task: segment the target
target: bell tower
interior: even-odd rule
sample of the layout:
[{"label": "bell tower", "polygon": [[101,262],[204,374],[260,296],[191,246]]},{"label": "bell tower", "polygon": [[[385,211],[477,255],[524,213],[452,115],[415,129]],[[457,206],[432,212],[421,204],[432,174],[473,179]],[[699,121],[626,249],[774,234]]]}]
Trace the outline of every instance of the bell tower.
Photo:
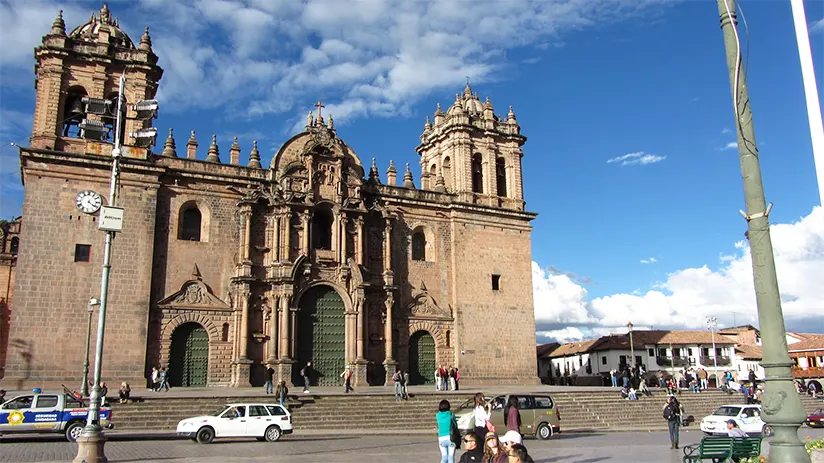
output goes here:
[{"label": "bell tower", "polygon": [[456,94],[455,101],[444,114],[439,104],[432,121],[427,117],[420,145],[415,149],[421,155],[422,179],[422,188],[456,194],[458,202],[470,203],[524,211],[521,159],[523,155],[521,148],[527,138],[520,134],[520,127],[511,106],[505,119],[495,114],[488,97],[483,104],[468,83],[462,94]]},{"label": "bell tower", "polygon": [[[151,126],[151,120],[143,121],[134,119],[135,111],[129,106],[138,101],[154,98],[163,71],[157,64],[158,58],[153,51],[147,26],[137,45],[119,26],[118,19],[112,16],[105,3],[97,15],[93,13],[88,21],[67,34],[61,10],[39,46],[35,48],[36,101],[30,145],[34,148],[47,149],[84,154],[110,154],[114,133],[113,129],[116,107],[112,106],[109,113],[112,117],[85,114],[86,105],[81,102],[84,97],[95,99],[111,99],[117,97],[119,77],[125,73],[127,78],[125,90],[126,116],[123,133],[123,152],[125,156],[145,158],[149,152],[146,148],[134,148],[127,134]],[[95,141],[80,139],[80,124],[83,119],[98,120],[111,129],[107,140]]]}]

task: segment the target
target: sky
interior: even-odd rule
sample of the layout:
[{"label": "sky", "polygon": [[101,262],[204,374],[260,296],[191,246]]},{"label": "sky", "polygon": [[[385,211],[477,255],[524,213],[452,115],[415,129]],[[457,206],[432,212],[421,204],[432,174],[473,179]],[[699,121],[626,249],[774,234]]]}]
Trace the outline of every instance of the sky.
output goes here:
[{"label": "sky", "polygon": [[[469,81],[482,100],[488,96],[498,114],[513,108],[527,141],[522,150],[527,209],[538,213],[532,234],[534,299],[538,342],[578,340],[637,327],[705,329],[705,317],[716,317],[720,326],[758,324],[749,252],[745,239],[744,200],[724,45],[716,2],[661,0],[457,0],[427,1],[355,0],[348,2],[321,0],[140,0],[108,2],[111,12],[136,43],[147,25],[164,73],[157,96],[162,110],[155,125],[163,136],[173,127],[179,149],[195,129],[203,155],[213,133],[224,154],[237,135],[246,161],[253,140],[257,140],[265,166],[284,142],[301,130],[307,113],[319,99],[334,118],[338,134],[365,162],[374,157],[383,173],[392,159],[398,167],[410,162],[418,185],[420,173],[416,148],[427,115],[432,115],[439,102],[445,110]],[[774,205],[770,217],[786,328],[801,332],[824,332],[824,211],[820,206],[797,47],[789,1],[741,0],[740,34],[766,196]],[[58,9],[63,9],[67,30],[83,24],[103,3],[82,1],[0,0],[0,181],[0,219],[19,216],[23,197],[17,149],[10,144],[27,145],[34,104],[32,49],[48,31]],[[819,92],[824,84],[824,1],[805,2]]]}]

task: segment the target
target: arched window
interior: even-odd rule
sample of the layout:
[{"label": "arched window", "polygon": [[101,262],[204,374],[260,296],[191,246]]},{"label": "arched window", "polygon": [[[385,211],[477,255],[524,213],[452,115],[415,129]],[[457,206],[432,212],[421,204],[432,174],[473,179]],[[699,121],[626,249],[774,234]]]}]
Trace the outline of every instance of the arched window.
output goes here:
[{"label": "arched window", "polygon": [[472,176],[472,191],[476,193],[483,193],[483,175],[481,153],[477,153],[473,155],[472,160],[471,170]]},{"label": "arched window", "polygon": [[442,173],[444,178],[445,186],[447,191],[451,191],[452,187],[451,174],[451,162],[449,157],[447,157],[443,160]]},{"label": "arched window", "polygon": [[18,253],[19,245],[19,238],[15,236],[16,237],[11,237],[9,250],[10,254],[15,255]]},{"label": "arched window", "polygon": [[412,233],[412,260],[419,261],[426,261],[426,239],[423,230],[418,229]]},{"label": "arched window", "polygon": [[331,213],[329,210],[318,208],[320,209],[316,209],[311,220],[311,233],[313,249],[319,249],[328,250],[332,249],[332,228],[333,222]]},{"label": "arched window", "polygon": [[68,89],[65,101],[61,120],[62,122],[62,137],[80,138],[80,132],[79,125],[85,117],[85,105],[83,105],[82,100],[87,94],[84,88],[80,86],[73,86]]},{"label": "arched window", "polygon": [[201,230],[202,216],[200,210],[195,206],[193,205],[183,210],[182,214],[180,231],[178,239],[192,241],[201,241]]},{"label": "arched window", "polygon": [[505,163],[504,159],[499,157],[496,161],[496,175],[497,195],[503,197],[507,196],[506,181],[506,170]]}]

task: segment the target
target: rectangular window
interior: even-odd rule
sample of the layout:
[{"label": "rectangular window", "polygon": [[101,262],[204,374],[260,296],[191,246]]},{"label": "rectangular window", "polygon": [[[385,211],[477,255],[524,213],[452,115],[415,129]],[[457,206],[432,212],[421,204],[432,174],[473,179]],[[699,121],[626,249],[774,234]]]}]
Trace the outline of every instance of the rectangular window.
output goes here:
[{"label": "rectangular window", "polygon": [[650,357],[654,357],[655,356],[653,347],[648,349],[648,354]]},{"label": "rectangular window", "polygon": [[607,363],[607,359],[606,357],[602,357],[601,359],[602,361],[602,365],[606,365]]},{"label": "rectangular window", "polygon": [[501,276],[493,274],[491,277],[492,290],[495,291],[499,291],[500,289],[500,280]]},{"label": "rectangular window", "polygon": [[690,356],[694,356],[694,352],[693,348],[688,348],[688,355]]},{"label": "rectangular window", "polygon": [[91,245],[83,244],[75,244],[74,262],[90,262]]}]

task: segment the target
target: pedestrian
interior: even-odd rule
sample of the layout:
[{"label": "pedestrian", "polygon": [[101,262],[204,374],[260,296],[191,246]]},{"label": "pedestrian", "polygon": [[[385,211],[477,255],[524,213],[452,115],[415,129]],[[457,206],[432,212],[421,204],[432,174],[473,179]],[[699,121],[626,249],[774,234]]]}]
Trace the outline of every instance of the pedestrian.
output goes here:
[{"label": "pedestrian", "polygon": [[308,361],[305,367],[300,370],[300,374],[302,378],[304,383],[303,388],[303,393],[309,393],[310,379],[311,372],[312,368],[312,362]]},{"label": "pedestrian", "polygon": [[611,369],[609,373],[611,381],[612,387],[617,387],[618,385],[617,373],[615,369],[613,369],[615,368]]},{"label": "pedestrian", "polygon": [[459,390],[460,384],[460,373],[458,368],[456,366],[455,368],[455,389],[456,391]]},{"label": "pedestrian", "polygon": [[409,379],[410,379],[408,371],[403,371],[402,378],[403,399],[408,400],[409,398],[408,385],[409,387]]},{"label": "pedestrian", "polygon": [[124,381],[123,381],[120,386],[119,393],[120,403],[123,404],[127,404],[130,397],[130,387],[128,383]]},{"label": "pedestrian", "polygon": [[282,380],[278,384],[275,394],[279,401],[280,405],[285,407],[285,402],[288,396],[288,387],[286,386],[286,382]]},{"label": "pedestrian", "polygon": [[465,451],[460,458],[459,463],[470,463],[475,462],[482,463],[484,456],[484,454],[480,444],[480,438],[476,432],[472,431],[464,435],[463,440]]},{"label": "pedestrian", "polygon": [[484,439],[484,463],[507,463],[507,454],[500,443],[495,432],[487,432]]},{"label": "pedestrian", "polygon": [[485,435],[488,429],[487,423],[491,416],[491,401],[487,402],[482,392],[479,392],[474,395],[473,399],[475,407],[473,413],[475,424],[474,431],[479,442],[480,440],[480,436]]},{"label": "pedestrian", "polygon": [[663,410],[663,418],[667,421],[670,439],[671,441],[671,449],[679,449],[679,433],[681,422],[681,411],[679,402],[674,396],[670,395],[667,402]]},{"label": "pedestrian", "polygon": [[449,388],[451,391],[455,391],[456,389],[455,369],[450,366],[449,371],[448,369],[449,383],[450,387]]},{"label": "pedestrian", "polygon": [[392,379],[394,383],[394,396],[396,402],[400,401],[403,397],[403,378],[402,373],[400,369],[396,369],[395,373],[393,374]]},{"label": "pedestrian", "polygon": [[0,390],[0,405],[1,405],[6,402],[5,401],[6,391],[1,389]]},{"label": "pedestrian", "polygon": [[351,386],[351,380],[352,372],[350,366],[346,364],[345,370],[339,375],[343,378],[345,390],[345,393],[350,393],[348,392],[355,390]]},{"label": "pedestrian", "polygon": [[437,367],[434,372],[435,382],[436,391],[440,391],[442,386],[440,373],[441,371],[440,367]]},{"label": "pedestrian", "polygon": [[507,453],[508,463],[534,463],[534,461],[528,453],[526,447],[521,444],[515,444],[511,445]]},{"label": "pedestrian", "polygon": [[270,367],[265,370],[265,394],[272,394],[274,390],[273,383],[273,377],[275,372],[273,368]]},{"label": "pedestrian", "polygon": [[[441,400],[439,404],[438,411],[436,418],[438,429],[438,440],[441,457],[441,463],[454,463],[454,459],[456,447],[460,445],[460,441],[454,442],[452,437],[460,437],[460,433],[457,429],[457,424],[455,415],[450,410],[450,403],[446,400]],[[457,436],[454,435],[457,431]]]},{"label": "pedestrian", "polygon": [[504,423],[507,429],[513,431],[517,432],[520,434],[521,418],[518,408],[518,400],[516,396],[510,395],[504,410]]},{"label": "pedestrian", "polygon": [[151,385],[150,390],[154,391],[155,393],[158,389],[160,375],[159,371],[157,367],[153,367],[152,372],[150,377]]},{"label": "pedestrian", "polygon": [[168,377],[168,373],[165,367],[162,367],[160,373],[160,383],[158,387],[158,391],[165,388],[165,391],[169,392]]}]

